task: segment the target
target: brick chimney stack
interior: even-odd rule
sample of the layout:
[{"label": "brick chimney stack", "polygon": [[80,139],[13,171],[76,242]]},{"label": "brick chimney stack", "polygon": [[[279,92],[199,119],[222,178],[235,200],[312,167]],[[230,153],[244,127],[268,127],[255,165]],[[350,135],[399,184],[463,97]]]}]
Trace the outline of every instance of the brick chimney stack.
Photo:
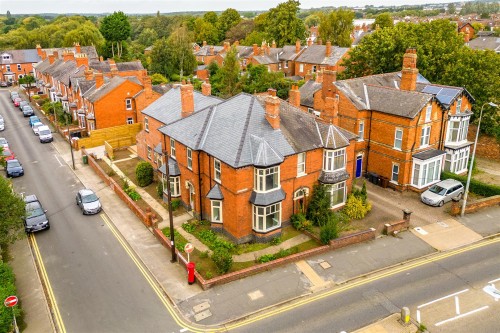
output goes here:
[{"label": "brick chimney stack", "polygon": [[202,85],[202,94],[205,96],[210,96],[211,94],[211,84],[210,84],[207,79]]},{"label": "brick chimney stack", "polygon": [[63,54],[63,61],[65,62],[75,60],[74,53],[69,51],[64,51]]},{"label": "brick chimney stack", "polygon": [[143,76],[142,81],[143,83],[145,96],[146,100],[150,100],[153,96],[152,85],[152,81],[150,77],[148,76]]},{"label": "brick chimney stack", "polygon": [[87,68],[89,67],[89,63],[87,55],[83,53],[80,53],[76,54],[75,58],[77,66],[78,67],[82,66],[83,64]]},{"label": "brick chimney stack", "polygon": [[53,64],[55,60],[55,56],[54,54],[49,54],[51,55],[48,55],[50,65],[51,64]]},{"label": "brick chimney stack", "polygon": [[47,58],[47,54],[45,50],[42,50],[42,57],[41,55],[42,60],[48,59]]},{"label": "brick chimney stack", "polygon": [[40,44],[37,44],[36,47],[38,56],[43,59],[43,54],[42,49]]},{"label": "brick chimney stack", "polygon": [[207,46],[207,42],[205,41],[203,41],[202,44],[203,47]]},{"label": "brick chimney stack", "polygon": [[321,70],[317,72],[316,77],[316,82],[319,83],[323,83],[323,70]]},{"label": "brick chimney stack", "polygon": [[79,42],[75,43],[74,48],[75,46],[75,53],[81,53],[81,47],[79,43],[77,43]]},{"label": "brick chimney stack", "polygon": [[252,47],[253,45],[253,54],[254,56],[258,56],[260,53],[259,49],[257,44],[253,44]]},{"label": "brick chimney stack", "polygon": [[112,59],[108,59],[107,61],[110,67],[110,69],[112,77],[117,76],[118,74],[118,70],[115,61]]},{"label": "brick chimney stack", "polygon": [[265,100],[265,117],[272,127],[272,128],[276,130],[280,128],[280,114],[279,116],[280,99],[276,95],[276,90],[272,89],[268,89],[269,96]]},{"label": "brick chimney stack", "polygon": [[224,42],[224,44],[223,44],[225,52],[229,52],[230,48],[230,43],[228,42]]},{"label": "brick chimney stack", "polygon": [[330,57],[331,56],[332,46],[331,48],[331,43],[332,42],[328,41],[326,43],[326,57]]},{"label": "brick chimney stack", "polygon": [[274,39],[272,42],[272,46],[270,47],[275,48],[276,48],[276,43]]},{"label": "brick chimney stack", "polygon": [[301,44],[300,40],[297,39],[296,41],[295,48],[295,53],[299,53],[301,49]]},{"label": "brick chimney stack", "polygon": [[338,108],[339,100],[335,97],[331,97],[329,96],[325,98],[324,108],[324,112],[322,112],[321,118],[328,122],[329,123],[338,126]]},{"label": "brick chimney stack", "polygon": [[298,85],[292,85],[291,89],[289,93],[289,103],[294,106],[296,107],[300,107],[300,92],[298,88]]},{"label": "brick chimney stack", "polygon": [[95,73],[94,76],[96,85],[96,89],[100,88],[103,84],[104,82],[103,73],[99,72],[97,73]]},{"label": "brick chimney stack", "polygon": [[310,36],[307,40],[307,45],[308,47],[312,45],[313,43],[312,39]]},{"label": "brick chimney stack", "polygon": [[323,100],[327,97],[333,97],[333,96],[335,92],[335,88],[333,83],[336,81],[336,72],[331,70],[325,70],[323,73],[323,81],[322,90]]},{"label": "brick chimney stack", "polygon": [[193,85],[189,83],[187,84],[182,84],[180,88],[181,98],[182,117],[186,117],[190,115],[194,112],[194,104]]},{"label": "brick chimney stack", "polygon": [[88,69],[84,71],[85,79],[87,81],[89,81],[93,79],[93,71],[89,69]]},{"label": "brick chimney stack", "polygon": [[320,38],[318,38],[317,41],[317,45],[324,45],[322,43],[322,39]]},{"label": "brick chimney stack", "polygon": [[418,70],[416,66],[417,60],[416,48],[409,48],[404,55],[403,60],[403,64],[401,80],[400,88],[401,90],[414,91],[416,90],[416,86],[418,73]]},{"label": "brick chimney stack", "polygon": [[209,48],[209,55],[214,55],[214,46],[211,45]]}]

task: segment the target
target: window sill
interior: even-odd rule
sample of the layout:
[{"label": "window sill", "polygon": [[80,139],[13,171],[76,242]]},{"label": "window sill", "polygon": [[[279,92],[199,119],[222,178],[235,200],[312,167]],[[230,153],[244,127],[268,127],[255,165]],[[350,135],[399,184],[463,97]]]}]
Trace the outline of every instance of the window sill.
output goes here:
[{"label": "window sill", "polygon": [[303,177],[307,175],[306,173],[300,173],[302,174],[297,174],[297,175],[296,179],[297,178]]},{"label": "window sill", "polygon": [[281,223],[277,226],[273,227],[266,230],[260,230],[252,229],[255,233],[264,234],[271,232],[280,228],[281,228]]}]

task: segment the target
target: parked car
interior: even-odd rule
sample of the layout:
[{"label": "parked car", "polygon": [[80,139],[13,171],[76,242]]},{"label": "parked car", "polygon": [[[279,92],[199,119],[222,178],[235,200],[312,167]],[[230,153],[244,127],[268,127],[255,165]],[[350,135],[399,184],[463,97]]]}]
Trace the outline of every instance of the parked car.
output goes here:
[{"label": "parked car", "polygon": [[37,122],[33,124],[32,129],[35,135],[39,135],[39,128],[43,126],[44,126],[44,124],[40,122]]},{"label": "parked car", "polygon": [[18,97],[14,99],[14,104],[16,107],[20,107],[19,106],[22,101],[23,100],[19,97]]},{"label": "parked car", "polygon": [[81,209],[83,214],[86,215],[95,214],[99,213],[102,209],[102,207],[98,197],[91,189],[83,189],[77,192],[76,199],[76,203]]},{"label": "parked car", "polygon": [[27,233],[34,232],[50,228],[49,220],[45,213],[48,211],[44,210],[41,204],[36,195],[27,195],[24,200],[26,205],[25,207],[26,211],[26,216],[24,219],[25,230]]},{"label": "parked car", "polygon": [[0,83],[0,87],[7,87],[12,86],[12,82],[8,81],[1,81]]},{"label": "parked car", "polygon": [[29,120],[29,124],[31,128],[32,127],[34,123],[39,122],[41,122],[39,118],[37,117],[39,116],[30,116]]},{"label": "parked car", "polygon": [[14,102],[16,98],[20,98],[19,94],[16,92],[11,92],[11,98],[12,102]]},{"label": "parked car", "polygon": [[0,118],[0,131],[3,131],[5,128],[5,124],[4,119],[1,115]]},{"label": "parked car", "polygon": [[29,105],[29,102],[27,101],[23,101],[25,100],[21,101],[19,105],[19,108],[22,112],[22,108],[26,105]]},{"label": "parked car", "polygon": [[461,198],[464,193],[464,187],[462,183],[456,180],[451,179],[447,179],[435,184],[421,194],[421,201],[428,205],[441,207],[445,203],[452,200],[452,198]]},{"label": "parked car", "polygon": [[34,111],[31,106],[27,105],[25,105],[22,110],[23,112],[24,117],[32,116],[34,115]]},{"label": "parked car", "polygon": [[45,126],[40,126],[38,129],[38,133],[39,139],[41,143],[45,143],[52,142],[53,140],[52,132],[48,126],[44,125]]},{"label": "parked car", "polygon": [[6,161],[6,166],[5,168],[7,177],[16,177],[23,176],[24,174],[24,170],[21,163],[16,159],[14,159]]},{"label": "parked car", "polygon": [[4,148],[2,152],[3,157],[5,161],[7,161],[15,159],[15,154],[8,148]]},{"label": "parked car", "polygon": [[5,138],[1,137],[0,138],[0,144],[3,148],[4,149],[8,149],[9,147],[8,141]]}]

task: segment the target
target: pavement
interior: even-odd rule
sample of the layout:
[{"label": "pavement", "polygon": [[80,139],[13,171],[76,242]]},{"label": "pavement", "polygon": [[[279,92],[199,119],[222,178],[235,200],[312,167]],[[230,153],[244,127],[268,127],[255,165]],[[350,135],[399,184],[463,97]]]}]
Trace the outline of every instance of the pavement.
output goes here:
[{"label": "pavement", "polygon": [[[446,242],[453,242],[456,236],[466,230],[467,234],[447,248],[451,248],[476,241],[483,236],[500,233],[500,208],[496,207],[451,221],[446,216],[446,224],[454,230],[436,243],[429,241],[418,232],[403,232],[395,236],[380,236],[375,240],[318,255],[299,262],[283,266],[204,291],[196,284],[187,284],[185,269],[177,263],[170,263],[171,255],[115,194],[93,171],[91,167],[83,164],[80,152],[75,152],[75,173],[85,187],[93,188],[101,199],[106,215],[174,304],[185,320],[202,325],[223,324],[249,315],[266,308],[315,293],[377,271],[446,249]],[[26,316],[27,328],[24,332],[49,332],[53,330],[46,301],[41,295],[42,289],[33,261],[25,260],[31,252],[25,239],[13,245],[24,255],[14,259],[13,266],[16,276],[19,293]],[[368,190],[374,206],[387,207],[388,201],[398,209],[391,209],[403,217],[399,209],[406,208],[409,203],[390,190],[369,185]],[[425,230],[430,234],[434,232],[432,224],[444,221],[443,213],[429,215],[427,207],[420,206],[425,211],[412,215],[412,224]],[[390,328],[397,323],[398,316],[389,316],[387,320],[376,323],[383,329],[370,326],[355,332],[399,332]],[[58,137],[53,144],[71,168],[71,156],[68,144]],[[177,226],[191,217],[187,214],[174,220]],[[155,209],[168,222],[168,214],[161,206]],[[153,206],[157,201],[140,192],[141,196]],[[103,157],[103,148],[88,149]],[[495,222],[486,226],[482,222],[485,218]]]}]

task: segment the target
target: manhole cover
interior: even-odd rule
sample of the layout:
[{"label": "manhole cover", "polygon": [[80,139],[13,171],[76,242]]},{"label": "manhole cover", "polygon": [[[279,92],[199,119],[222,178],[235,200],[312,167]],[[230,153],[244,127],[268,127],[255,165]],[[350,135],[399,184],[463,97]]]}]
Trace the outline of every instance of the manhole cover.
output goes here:
[{"label": "manhole cover", "polygon": [[264,296],[262,292],[259,290],[255,290],[257,291],[251,292],[247,294],[252,301],[255,300],[256,300],[263,297]]},{"label": "manhole cover", "polygon": [[324,261],[320,263],[320,265],[323,269],[327,269],[331,267],[331,266],[328,262]]}]

